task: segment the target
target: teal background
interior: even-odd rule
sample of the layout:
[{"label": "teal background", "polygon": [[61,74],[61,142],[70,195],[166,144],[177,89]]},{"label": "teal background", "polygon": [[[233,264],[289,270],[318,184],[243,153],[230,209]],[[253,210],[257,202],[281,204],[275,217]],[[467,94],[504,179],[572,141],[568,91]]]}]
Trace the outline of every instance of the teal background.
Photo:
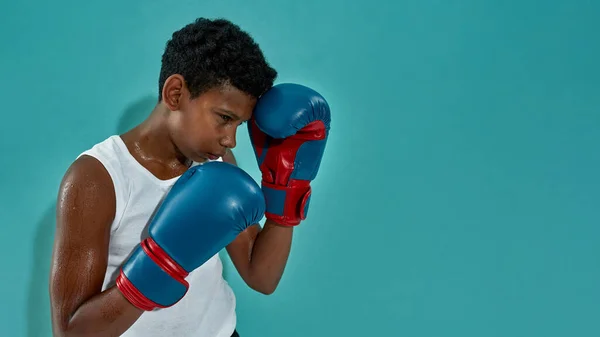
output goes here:
[{"label": "teal background", "polygon": [[[308,220],[296,230],[291,257],[280,287],[269,297],[247,289],[226,258],[226,275],[238,297],[239,329],[243,337],[370,336],[550,337],[559,336],[600,336],[600,291],[600,204],[600,65],[600,3],[591,1],[343,1],[339,0],[271,1],[46,1],[2,2],[0,13],[0,100],[2,104],[0,186],[0,252],[3,275],[0,280],[0,336],[50,336],[48,280],[57,187],[67,166],[82,151],[114,133],[123,132],[146,116],[154,103],[161,52],[171,33],[199,16],[227,17],[252,33],[279,74],[278,82],[298,82],[317,89],[330,101],[333,117],[331,136],[319,176],[313,184],[314,192]],[[245,129],[239,131],[235,153],[241,166],[259,179]]]}]

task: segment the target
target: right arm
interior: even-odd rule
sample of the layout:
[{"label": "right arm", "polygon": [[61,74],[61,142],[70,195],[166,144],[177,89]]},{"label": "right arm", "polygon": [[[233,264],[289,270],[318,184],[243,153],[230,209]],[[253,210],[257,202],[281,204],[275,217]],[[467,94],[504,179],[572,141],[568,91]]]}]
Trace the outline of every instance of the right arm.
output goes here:
[{"label": "right arm", "polygon": [[96,159],[88,156],[82,156],[73,163],[64,176],[59,189],[57,204],[56,231],[53,251],[50,284],[51,317],[54,335],[63,337],[80,336],[120,336],[142,315],[143,311],[132,305],[121,293],[115,285],[101,292],[106,269],[111,224],[114,218],[116,207],[116,201],[112,181],[108,173]]}]

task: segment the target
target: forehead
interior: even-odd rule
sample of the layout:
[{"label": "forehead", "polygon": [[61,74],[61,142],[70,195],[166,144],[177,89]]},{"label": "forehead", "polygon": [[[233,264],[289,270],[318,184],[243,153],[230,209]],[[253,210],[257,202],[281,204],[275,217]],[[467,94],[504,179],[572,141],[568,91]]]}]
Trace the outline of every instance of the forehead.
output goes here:
[{"label": "forehead", "polygon": [[232,112],[242,119],[249,119],[256,103],[256,99],[242,91],[230,85],[226,85],[224,86],[218,87],[211,89],[199,96],[197,100],[206,107],[211,109],[216,108]]}]

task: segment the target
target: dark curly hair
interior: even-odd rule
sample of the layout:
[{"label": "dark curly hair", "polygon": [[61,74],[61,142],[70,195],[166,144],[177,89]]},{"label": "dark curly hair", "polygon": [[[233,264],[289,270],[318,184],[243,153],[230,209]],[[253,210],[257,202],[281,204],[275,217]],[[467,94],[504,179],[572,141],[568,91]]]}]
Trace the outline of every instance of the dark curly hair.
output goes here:
[{"label": "dark curly hair", "polygon": [[198,18],[192,23],[173,33],[171,38],[167,43],[162,58],[162,65],[159,78],[159,102],[162,98],[162,89],[167,78],[175,73],[183,76],[193,98],[214,87],[229,84],[250,95],[257,98],[271,88],[278,73],[267,62],[259,46],[248,33],[242,31],[240,27],[225,19],[216,19]]}]

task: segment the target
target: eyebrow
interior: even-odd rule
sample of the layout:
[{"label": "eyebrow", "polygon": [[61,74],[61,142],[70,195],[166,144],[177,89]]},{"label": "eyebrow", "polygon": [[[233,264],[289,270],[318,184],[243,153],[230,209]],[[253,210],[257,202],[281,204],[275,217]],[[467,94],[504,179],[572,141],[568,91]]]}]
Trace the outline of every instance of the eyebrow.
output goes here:
[{"label": "eyebrow", "polygon": [[[231,115],[234,119],[239,120],[241,120],[241,118],[235,113],[229,110],[221,108],[214,108],[218,111],[226,113]],[[244,120],[245,123],[248,120]]]},{"label": "eyebrow", "polygon": [[224,112],[231,115],[233,118],[238,120],[241,119],[238,115],[233,112],[232,111],[220,108],[214,108],[217,110],[221,112]]}]

